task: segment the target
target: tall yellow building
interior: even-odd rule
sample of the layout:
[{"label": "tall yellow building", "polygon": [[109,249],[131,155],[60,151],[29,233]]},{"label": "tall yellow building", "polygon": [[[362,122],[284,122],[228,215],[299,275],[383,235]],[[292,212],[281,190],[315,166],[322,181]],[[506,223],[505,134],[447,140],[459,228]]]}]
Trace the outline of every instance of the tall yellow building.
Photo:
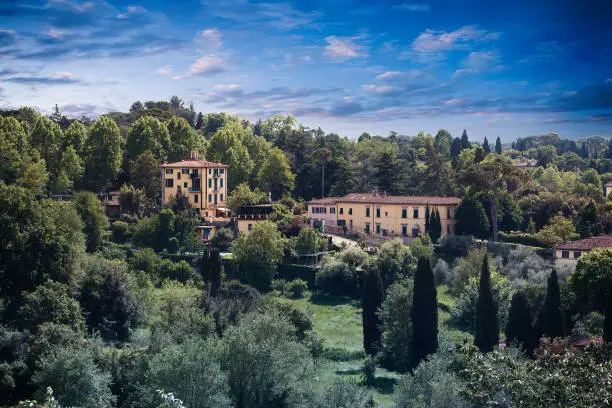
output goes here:
[{"label": "tall yellow building", "polygon": [[352,231],[381,236],[393,236],[414,237],[425,231],[425,216],[427,207],[432,211],[437,209],[440,215],[442,230],[442,235],[455,234],[455,210],[461,200],[457,197],[400,196],[390,196],[379,194],[352,193],[343,197],[329,198],[322,200],[314,200],[308,203],[308,217],[313,220],[322,221]]},{"label": "tall yellow building", "polygon": [[188,198],[191,205],[199,210],[201,216],[212,220],[219,217],[227,217],[228,213],[226,206],[227,194],[228,166],[224,164],[199,160],[195,154],[191,159],[172,163],[164,163],[161,167],[162,201],[162,206],[168,203],[172,197],[176,196],[179,191]]}]

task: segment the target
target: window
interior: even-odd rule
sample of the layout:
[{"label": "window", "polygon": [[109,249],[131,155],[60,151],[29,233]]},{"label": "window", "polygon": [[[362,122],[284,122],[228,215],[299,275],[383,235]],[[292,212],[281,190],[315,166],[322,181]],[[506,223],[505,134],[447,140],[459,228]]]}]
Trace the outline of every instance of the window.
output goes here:
[{"label": "window", "polygon": [[567,259],[569,258],[569,251],[562,251],[562,258]]},{"label": "window", "polygon": [[326,214],[327,210],[327,208],[325,207],[320,208],[322,209],[322,213]]},{"label": "window", "polygon": [[184,174],[188,175],[189,173],[189,169],[184,168],[184,169],[181,170],[182,174]]},{"label": "window", "polygon": [[210,169],[208,169],[208,173],[209,175],[212,174],[212,170]]},{"label": "window", "polygon": [[380,215],[381,211],[380,207],[377,207],[376,210],[376,217],[379,218],[380,218]]},{"label": "window", "polygon": [[220,194],[220,199],[219,199],[222,203],[223,199],[223,194]]},{"label": "window", "polygon": [[381,230],[381,226],[380,223],[376,223],[376,234],[380,234]]},{"label": "window", "polygon": [[418,208],[414,208],[413,211],[413,217],[414,219],[418,219],[419,217],[419,210]]},{"label": "window", "polygon": [[173,174],[173,169],[166,169],[165,172],[165,174]]},{"label": "window", "polygon": [[346,225],[346,221],[344,220],[338,220],[337,223],[338,227],[345,227]]},{"label": "window", "polygon": [[212,179],[208,179],[208,188],[212,188]]},{"label": "window", "polygon": [[574,251],[574,259],[578,259],[581,255],[581,251]]},{"label": "window", "polygon": [[252,231],[253,224],[248,224],[248,231]]},{"label": "window", "polygon": [[212,194],[208,194],[208,202],[211,202],[212,200]]},{"label": "window", "polygon": [[192,171],[192,175],[194,176],[198,176],[198,169],[193,169]]},{"label": "window", "polygon": [[370,217],[370,207],[366,207],[366,217]]},{"label": "window", "polygon": [[388,217],[388,213],[389,212],[385,211],[385,217]]},{"label": "window", "polygon": [[339,214],[340,212],[340,215],[343,215],[343,209],[341,206],[340,210]]},{"label": "window", "polygon": [[224,169],[220,169],[219,172],[220,174],[224,174]]},{"label": "window", "polygon": [[188,183],[186,182],[184,182],[184,188],[187,188],[188,187]]},{"label": "window", "polygon": [[180,180],[181,178],[181,173],[177,173],[177,180]]},{"label": "window", "polygon": [[349,208],[348,213],[350,215],[352,215],[352,208]]},{"label": "window", "polygon": [[334,207],[333,207],[331,208],[330,209],[330,214],[335,214],[335,212],[336,212]]},{"label": "window", "polygon": [[199,197],[199,195],[194,195],[194,202],[197,203],[198,203]]},{"label": "window", "polygon": [[174,180],[172,179],[166,179],[166,187],[168,188],[172,188],[174,185]]},{"label": "window", "polygon": [[352,230],[353,228],[353,220],[350,220],[349,225],[349,229]]},{"label": "window", "polygon": [[388,230],[386,229],[382,229],[382,234],[383,236],[387,236],[388,234]]},{"label": "window", "polygon": [[402,208],[402,218],[407,218],[407,208]]},{"label": "window", "polygon": [[365,233],[370,234],[370,223],[365,223]]},{"label": "window", "polygon": [[219,181],[221,189],[223,186],[223,179],[221,179]]},{"label": "window", "polygon": [[407,226],[406,224],[402,224],[402,233],[401,231],[402,236],[406,236],[407,234]]}]

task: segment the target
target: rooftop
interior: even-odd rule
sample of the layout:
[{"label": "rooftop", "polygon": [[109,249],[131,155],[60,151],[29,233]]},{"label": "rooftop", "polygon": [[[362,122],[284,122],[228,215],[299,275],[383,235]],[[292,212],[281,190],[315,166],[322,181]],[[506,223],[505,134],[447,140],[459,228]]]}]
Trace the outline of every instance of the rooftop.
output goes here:
[{"label": "rooftop", "polygon": [[587,251],[598,248],[612,248],[612,236],[608,235],[600,235],[602,236],[591,237],[578,240],[574,241],[565,242],[554,246],[554,249],[563,250],[576,250]]},{"label": "rooftop", "polygon": [[306,203],[308,205],[331,205],[337,203],[339,199],[338,197],[328,197],[326,198],[314,199]]},{"label": "rooftop", "polygon": [[182,160],[178,162],[169,163],[165,163],[160,166],[163,168],[191,168],[195,167],[200,168],[204,167],[209,168],[227,168],[228,166],[224,164],[220,163],[201,160]]},{"label": "rooftop", "polygon": [[432,205],[458,205],[461,200],[457,197],[422,196],[392,196],[370,193],[352,193],[343,197],[335,198],[338,203],[351,202],[363,203],[384,204]]}]

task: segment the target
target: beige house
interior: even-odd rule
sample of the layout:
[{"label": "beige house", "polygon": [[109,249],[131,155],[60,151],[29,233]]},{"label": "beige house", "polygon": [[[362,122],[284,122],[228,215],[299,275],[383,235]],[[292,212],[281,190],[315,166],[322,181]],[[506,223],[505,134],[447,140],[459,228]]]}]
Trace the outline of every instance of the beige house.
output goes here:
[{"label": "beige house", "polygon": [[316,199],[306,203],[307,209],[306,217],[310,220],[311,225],[317,223],[319,224],[337,226],[337,219],[336,206],[338,198],[323,198],[321,199]]},{"label": "beige house", "polygon": [[610,181],[606,183],[604,187],[605,197],[608,197],[612,191],[612,181]]},{"label": "beige house", "polygon": [[267,220],[274,211],[272,204],[261,204],[259,205],[248,205],[240,207],[237,214],[235,215],[236,227],[239,232],[247,232],[251,231],[254,225]]},{"label": "beige house", "polygon": [[600,248],[612,248],[612,236],[608,235],[603,235],[601,236],[591,237],[559,244],[553,247],[555,254],[555,264],[558,265],[570,263],[575,264],[580,257],[593,249]]}]

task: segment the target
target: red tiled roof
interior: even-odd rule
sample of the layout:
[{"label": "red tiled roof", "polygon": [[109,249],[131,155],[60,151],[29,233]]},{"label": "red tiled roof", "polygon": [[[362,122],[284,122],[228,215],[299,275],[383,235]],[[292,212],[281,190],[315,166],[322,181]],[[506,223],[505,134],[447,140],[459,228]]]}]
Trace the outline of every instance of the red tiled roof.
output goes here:
[{"label": "red tiled roof", "polygon": [[373,203],[378,204],[406,204],[410,205],[414,204],[423,205],[458,205],[461,200],[457,197],[420,196],[389,196],[376,194],[358,193],[353,193],[337,199],[337,203],[346,202]]},{"label": "red tiled roof", "polygon": [[199,167],[227,168],[228,166],[224,164],[220,163],[206,161],[200,160],[182,160],[182,161],[170,163],[165,163],[160,166],[163,168],[170,167],[168,168],[196,167],[201,168]]},{"label": "red tiled roof", "polygon": [[612,236],[608,235],[600,235],[602,236],[591,237],[559,244],[553,247],[554,249],[565,250],[581,250],[586,251],[597,248],[612,248]]},{"label": "red tiled roof", "polygon": [[308,205],[330,205],[334,204],[338,202],[339,198],[335,197],[327,197],[329,198],[314,199],[306,203]]}]

